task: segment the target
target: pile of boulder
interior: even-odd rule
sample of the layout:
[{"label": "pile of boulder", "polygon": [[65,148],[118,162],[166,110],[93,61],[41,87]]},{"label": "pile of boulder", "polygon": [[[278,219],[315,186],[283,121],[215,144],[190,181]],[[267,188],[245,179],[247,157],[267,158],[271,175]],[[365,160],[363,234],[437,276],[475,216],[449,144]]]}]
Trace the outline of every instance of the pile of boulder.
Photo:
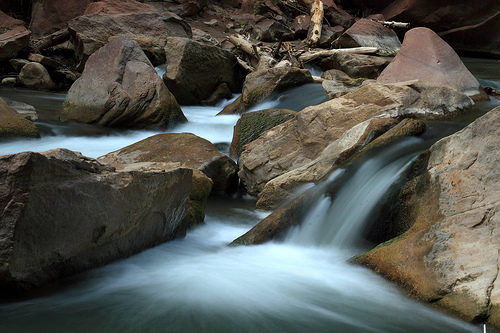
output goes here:
[{"label": "pile of boulder", "polygon": [[[46,90],[68,90],[59,120],[119,128],[164,130],[186,121],[182,105],[215,105],[220,99],[242,94],[220,114],[240,114],[228,157],[209,142],[190,133],[156,135],[94,160],[63,148],[42,153],[24,152],[0,157],[0,290],[28,289],[115,260],[185,234],[188,228],[202,222],[208,195],[231,195],[240,190],[257,198],[257,208],[275,212],[232,244],[259,244],[282,234],[291,225],[299,223],[305,207],[317,197],[313,191],[295,195],[304,185],[316,184],[368,151],[405,136],[421,136],[428,120],[445,120],[472,111],[476,102],[490,98],[455,52],[472,48],[498,57],[498,36],[490,34],[463,46],[456,36],[466,34],[472,36],[498,26],[499,4],[489,0],[490,15],[477,8],[469,18],[452,22],[446,13],[454,4],[420,1],[355,1],[350,4],[323,0],[279,1],[216,1],[189,0],[169,1],[104,0],[98,1],[32,0],[31,11],[10,1],[0,5],[0,84]],[[497,186],[494,171],[498,107],[455,135],[438,142],[420,158],[402,191],[390,223],[409,226],[402,236],[353,260],[376,270],[412,291],[420,299],[431,301],[472,321],[488,321],[500,327],[496,286],[498,245],[494,238],[496,199],[491,198]],[[299,111],[268,109],[254,111],[259,104],[277,93],[311,83],[323,89],[326,101]],[[39,137],[35,115],[21,104],[0,99],[0,137]],[[313,76],[306,66],[321,67],[322,77]],[[154,67],[166,63],[166,72],[161,78]],[[488,239],[486,248],[474,250],[479,239]],[[438,14],[443,23],[435,26],[430,16]],[[486,274],[479,265],[492,266]],[[481,263],[466,258],[481,257]],[[368,14],[357,20],[357,12]]]}]

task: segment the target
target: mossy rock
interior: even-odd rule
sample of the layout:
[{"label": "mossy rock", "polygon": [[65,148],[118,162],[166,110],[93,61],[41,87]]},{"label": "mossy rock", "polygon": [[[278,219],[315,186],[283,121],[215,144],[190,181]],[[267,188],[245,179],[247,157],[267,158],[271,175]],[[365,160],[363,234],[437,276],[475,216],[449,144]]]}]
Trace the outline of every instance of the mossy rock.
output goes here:
[{"label": "mossy rock", "polygon": [[0,98],[0,138],[13,137],[40,137],[39,131],[36,125],[31,121],[25,118],[16,111],[7,105],[7,104],[4,100]]},{"label": "mossy rock", "polygon": [[230,151],[230,157],[237,158],[241,153],[243,146],[255,140],[264,132],[270,129],[295,117],[298,112],[286,109],[267,109],[243,114],[235,126]]},{"label": "mossy rock", "polygon": [[212,189],[213,181],[202,172],[193,168],[193,187],[191,193],[189,197],[189,207],[188,212],[184,220],[189,227],[203,223],[205,216],[205,210],[207,201]]}]

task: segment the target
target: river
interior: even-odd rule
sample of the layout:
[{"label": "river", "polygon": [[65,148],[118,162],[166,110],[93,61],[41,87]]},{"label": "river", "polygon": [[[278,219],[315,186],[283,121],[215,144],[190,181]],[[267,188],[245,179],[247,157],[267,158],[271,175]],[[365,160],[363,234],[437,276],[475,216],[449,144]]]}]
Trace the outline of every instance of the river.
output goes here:
[{"label": "river", "polygon": [[[255,199],[249,197],[237,198],[210,198],[205,223],[189,231],[185,238],[169,242],[131,257],[65,280],[24,299],[4,300],[0,305],[0,332],[482,332],[482,327],[464,322],[411,299],[391,283],[365,268],[349,264],[347,260],[363,249],[362,235],[386,190],[417,154],[430,144],[431,139],[409,138],[390,147],[353,169],[339,172],[336,177],[345,177],[334,201],[326,196],[319,200],[301,227],[291,230],[284,240],[253,246],[227,247],[228,243],[245,232],[269,213],[254,210]],[[0,154],[8,154],[26,150],[41,151],[61,147],[79,151],[90,157],[97,157],[157,133],[149,131],[117,131],[92,126],[57,123],[57,114],[65,94],[34,92],[21,89],[0,88],[0,95],[35,105],[40,114],[42,138],[4,141],[0,145]],[[222,152],[227,152],[233,127],[239,116],[215,116],[229,101],[215,107],[181,107],[190,122],[173,128],[169,132],[192,132],[213,142]],[[324,97],[314,84],[269,100],[260,108],[281,106],[300,108],[308,104],[321,102]],[[464,126],[468,120],[451,122],[447,128],[452,132]],[[479,68],[500,66],[492,62],[469,60]],[[500,79],[487,70],[481,79],[499,83]],[[429,136],[441,131],[441,123],[430,125]],[[482,112],[500,103],[493,100],[484,104]]]}]

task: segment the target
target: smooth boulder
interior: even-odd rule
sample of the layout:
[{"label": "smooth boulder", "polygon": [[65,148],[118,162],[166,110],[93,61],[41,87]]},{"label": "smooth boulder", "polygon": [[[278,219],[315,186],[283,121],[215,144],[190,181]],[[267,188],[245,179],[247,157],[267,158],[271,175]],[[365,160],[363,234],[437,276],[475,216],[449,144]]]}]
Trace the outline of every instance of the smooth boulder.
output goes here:
[{"label": "smooth boulder", "polygon": [[498,193],[500,189],[500,174],[497,166],[500,161],[498,150],[500,134],[500,106],[478,119],[462,130],[437,142],[417,160],[409,175],[409,180],[400,192],[392,217],[387,223],[407,226],[405,233],[357,257],[352,261],[363,264],[399,284],[418,298],[457,315],[468,321],[486,321],[500,328],[500,290],[498,284],[499,243],[497,230],[500,226]]},{"label": "smooth boulder", "polygon": [[200,171],[207,175],[213,182],[213,191],[229,193],[235,190],[238,182],[237,173],[237,166],[235,162],[225,155],[217,151],[214,145],[209,141],[190,133],[167,133],[155,135],[123,148],[100,157],[99,160],[104,163],[120,169],[138,163],[153,164],[162,163],[166,163],[171,166],[192,168]]},{"label": "smooth boulder", "polygon": [[231,52],[223,50],[219,47],[206,45],[187,38],[171,37],[166,40],[165,51],[167,65],[167,69],[162,79],[181,105],[193,105],[200,104],[201,101],[206,100],[215,92],[220,85],[225,84],[231,92],[236,92],[240,89],[241,81],[236,58]]},{"label": "smooth boulder", "polygon": [[167,170],[131,170],[117,173],[111,168],[104,167],[95,160],[65,149],[57,149],[43,153],[25,152],[0,157],[0,208],[1,214],[0,235],[0,289],[5,292],[28,289],[126,257],[185,234],[187,223],[186,217],[189,207],[189,197],[193,187],[192,170],[185,168]]},{"label": "smooth boulder", "polygon": [[379,76],[377,81],[383,83],[392,83],[418,79],[419,80],[435,82],[452,86],[462,91],[467,95],[474,98],[487,98],[487,97],[476,78],[470,72],[465,66],[460,58],[452,48],[432,30],[422,27],[409,30],[405,35],[401,49],[394,59]]},{"label": "smooth boulder", "polygon": [[55,88],[55,84],[46,68],[42,64],[35,62],[31,62],[23,66],[18,76],[18,81],[27,88],[45,90],[50,90]]},{"label": "smooth boulder", "polygon": [[113,37],[109,43],[97,51],[90,57],[80,78],[74,82],[69,90],[60,115],[61,121],[76,121],[85,123],[124,128],[164,128],[186,120],[174,97],[169,91],[140,47],[137,42],[127,37]]}]

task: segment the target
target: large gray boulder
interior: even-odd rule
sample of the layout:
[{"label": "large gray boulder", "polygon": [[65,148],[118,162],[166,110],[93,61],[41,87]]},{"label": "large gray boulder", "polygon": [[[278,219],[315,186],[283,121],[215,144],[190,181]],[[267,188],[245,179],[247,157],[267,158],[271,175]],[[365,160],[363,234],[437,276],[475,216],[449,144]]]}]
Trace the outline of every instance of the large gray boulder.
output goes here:
[{"label": "large gray boulder", "polygon": [[76,121],[91,124],[128,128],[163,128],[186,120],[174,97],[157,74],[154,68],[139,46],[137,42],[127,37],[113,37],[109,43],[91,56],[88,61],[81,77],[75,81],[69,90],[60,115],[61,121]]},{"label": "large gray boulder", "polygon": [[[392,85],[385,85],[374,82],[362,85],[352,92],[340,97],[315,106],[308,107],[298,113],[296,117],[261,134],[258,139],[245,146],[238,161],[240,167],[239,174],[243,184],[251,195],[258,196],[262,191],[268,182],[277,177],[304,166],[318,158],[326,147],[342,137],[347,131],[364,122],[375,117],[415,117],[429,119],[445,119],[459,114],[473,105],[472,100],[460,91],[449,86],[438,85],[428,82],[411,81]],[[354,132],[359,137],[363,132],[363,128],[359,128]],[[358,141],[351,137],[347,142],[354,143]]]},{"label": "large gray boulder", "polygon": [[167,39],[165,47],[165,52],[167,63],[167,69],[163,77],[165,83],[181,105],[187,105],[200,104],[200,102],[209,98],[216,90],[220,85],[224,84],[233,92],[239,91],[240,85],[240,80],[236,57],[231,52],[223,50],[219,47],[206,45],[186,38],[172,37]]},{"label": "large gray boulder", "polygon": [[26,152],[10,155],[0,156],[0,236],[0,289],[7,291],[30,288],[128,256],[185,234],[188,222],[189,201],[193,186],[191,169],[179,168],[168,170],[149,170],[145,168],[118,172],[103,166],[95,160],[65,149],[58,149],[42,153]]},{"label": "large gray boulder", "polygon": [[101,162],[119,169],[127,168],[130,165],[138,164],[149,165],[161,165],[165,163],[171,167],[186,167],[201,171],[213,181],[213,191],[218,192],[231,192],[235,190],[238,182],[237,171],[237,166],[235,162],[225,155],[217,151],[214,145],[209,141],[190,133],[166,133],[152,136],[131,145],[105,155],[99,158]]},{"label": "large gray boulder", "polygon": [[191,29],[187,23],[179,17],[173,13],[167,12],[138,12],[136,13],[91,14],[77,17],[68,23],[68,28],[71,34],[75,49],[76,56],[79,63],[78,67],[82,69],[89,56],[107,43],[112,36],[127,36],[135,40],[147,54],[155,66],[165,62],[164,48],[168,37],[185,37],[190,38],[192,35]]},{"label": "large gray boulder", "polygon": [[410,227],[402,235],[377,247],[371,251],[355,258],[356,262],[366,265],[397,283],[420,299],[458,315],[468,321],[486,321],[500,328],[500,289],[498,284],[499,238],[500,219],[498,194],[500,190],[500,157],[498,148],[500,143],[500,107],[497,107],[458,132],[437,142],[419,158],[410,174],[410,180],[401,191],[391,223]]}]

